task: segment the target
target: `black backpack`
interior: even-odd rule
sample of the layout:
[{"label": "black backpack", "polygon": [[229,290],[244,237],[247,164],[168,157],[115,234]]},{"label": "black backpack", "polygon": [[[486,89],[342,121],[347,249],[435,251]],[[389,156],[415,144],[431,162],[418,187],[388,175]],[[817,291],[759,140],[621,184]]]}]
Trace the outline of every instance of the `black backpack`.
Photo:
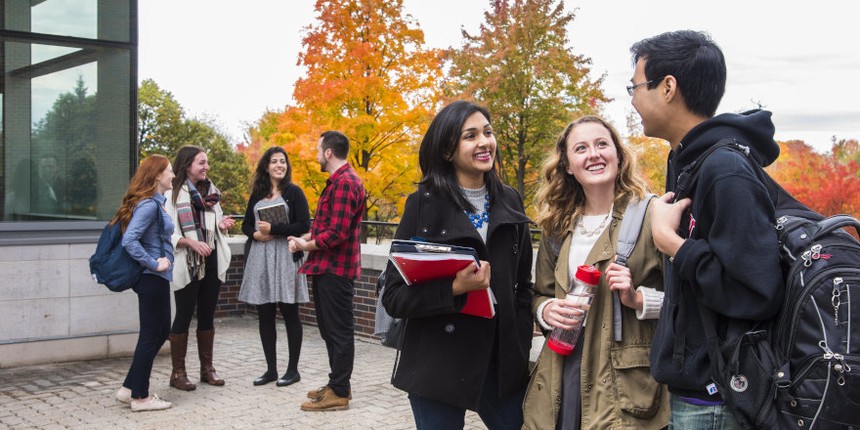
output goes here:
[{"label": "black backpack", "polygon": [[[759,164],[751,160],[761,181],[770,194],[776,210],[779,250],[785,284],[785,300],[781,310],[775,319],[741,332],[732,330],[731,323],[725,340],[717,336],[711,313],[700,302],[699,306],[708,339],[712,376],[723,398],[745,428],[828,429],[860,428],[860,293],[860,243],[841,228],[854,227],[860,235],[860,221],[850,216],[840,215],[824,218],[796,200],[767,174]],[[700,165],[710,154],[719,149],[734,150],[749,156],[749,148],[732,139],[722,139],[682,170],[678,178],[676,200],[685,197],[695,182]]]}]

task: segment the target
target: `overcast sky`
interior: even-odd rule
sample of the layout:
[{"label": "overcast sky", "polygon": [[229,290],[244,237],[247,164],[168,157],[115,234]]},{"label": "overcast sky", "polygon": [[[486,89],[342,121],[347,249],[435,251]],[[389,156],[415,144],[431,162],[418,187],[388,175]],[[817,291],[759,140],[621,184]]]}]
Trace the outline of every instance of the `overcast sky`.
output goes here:
[{"label": "overcast sky", "polygon": [[[830,137],[860,139],[860,51],[855,30],[859,18],[853,1],[823,0],[802,3],[768,0],[726,0],[719,2],[695,2],[688,0],[660,0],[638,1],[581,0],[564,2],[568,10],[575,10],[576,16],[567,33],[575,53],[591,58],[593,77],[606,76],[602,90],[615,101],[606,105],[606,114],[623,133],[631,101],[625,90],[633,71],[629,48],[636,41],[668,30],[689,29],[708,31],[724,51],[728,67],[727,92],[717,112],[737,112],[761,105],[774,112],[778,140],[802,139],[820,151],[830,150]],[[244,140],[244,131],[268,110],[279,110],[291,102],[293,86],[302,71],[295,65],[301,46],[301,29],[314,21],[313,0],[147,0],[139,2],[139,79],[152,79],[163,89],[171,92],[189,115],[214,119],[236,144]],[[404,0],[404,11],[417,19],[429,46],[441,48],[461,45],[461,27],[474,34],[483,19],[489,0]]]}]

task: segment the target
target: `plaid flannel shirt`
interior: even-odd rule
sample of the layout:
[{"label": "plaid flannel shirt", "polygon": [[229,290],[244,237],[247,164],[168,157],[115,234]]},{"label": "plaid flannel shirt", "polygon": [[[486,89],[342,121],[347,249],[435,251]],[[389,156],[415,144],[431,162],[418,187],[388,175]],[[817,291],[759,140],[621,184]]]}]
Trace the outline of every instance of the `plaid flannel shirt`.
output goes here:
[{"label": "plaid flannel shirt", "polygon": [[321,194],[311,230],[311,236],[320,250],[310,252],[307,260],[299,271],[307,275],[330,274],[356,279],[360,276],[361,268],[360,233],[361,223],[365,209],[365,190],[361,180],[348,163],[334,172],[326,181],[326,187]]}]

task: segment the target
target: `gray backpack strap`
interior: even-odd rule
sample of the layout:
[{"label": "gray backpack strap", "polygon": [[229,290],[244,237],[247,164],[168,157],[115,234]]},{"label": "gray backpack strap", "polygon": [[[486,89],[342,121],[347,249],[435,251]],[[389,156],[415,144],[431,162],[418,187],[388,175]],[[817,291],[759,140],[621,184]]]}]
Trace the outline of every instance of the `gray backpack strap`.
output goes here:
[{"label": "gray backpack strap", "polygon": [[[654,194],[648,194],[641,200],[632,200],[628,205],[623,217],[618,236],[617,247],[617,254],[616,263],[620,265],[625,266],[636,244],[644,219],[647,207],[651,199],[657,196]],[[613,324],[614,340],[619,343],[622,339],[622,328],[621,305],[619,293],[616,290],[613,294]]]}]

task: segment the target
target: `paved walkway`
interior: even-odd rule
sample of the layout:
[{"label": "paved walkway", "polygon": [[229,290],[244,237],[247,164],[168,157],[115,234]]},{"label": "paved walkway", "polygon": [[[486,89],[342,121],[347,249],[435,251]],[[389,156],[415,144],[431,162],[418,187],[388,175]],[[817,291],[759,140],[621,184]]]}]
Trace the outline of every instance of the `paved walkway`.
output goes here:
[{"label": "paved walkway", "polygon": [[[130,358],[112,359],[0,369],[0,429],[343,429],[414,429],[410,406],[405,393],[392,387],[389,383],[395,352],[371,339],[357,337],[355,365],[352,381],[353,397],[348,411],[326,412],[302,412],[299,407],[307,392],[327,382],[328,367],[325,347],[315,326],[305,326],[303,347],[299,368],[303,380],[291,386],[280,388],[273,383],[255,388],[251,382],[266,370],[254,315],[216,320],[215,364],[219,375],[228,382],[222,387],[199,385],[195,391],[183,392],[168,386],[170,367],[170,354],[161,354],[155,360],[150,391],[173,403],[173,408],[163,411],[132,413],[128,406],[115,400],[114,396],[128,369]],[[286,369],[287,346],[283,326],[279,324],[278,354],[281,373]],[[467,412],[466,429],[485,429],[475,413]],[[188,369],[199,368],[194,345],[189,345]]]}]

